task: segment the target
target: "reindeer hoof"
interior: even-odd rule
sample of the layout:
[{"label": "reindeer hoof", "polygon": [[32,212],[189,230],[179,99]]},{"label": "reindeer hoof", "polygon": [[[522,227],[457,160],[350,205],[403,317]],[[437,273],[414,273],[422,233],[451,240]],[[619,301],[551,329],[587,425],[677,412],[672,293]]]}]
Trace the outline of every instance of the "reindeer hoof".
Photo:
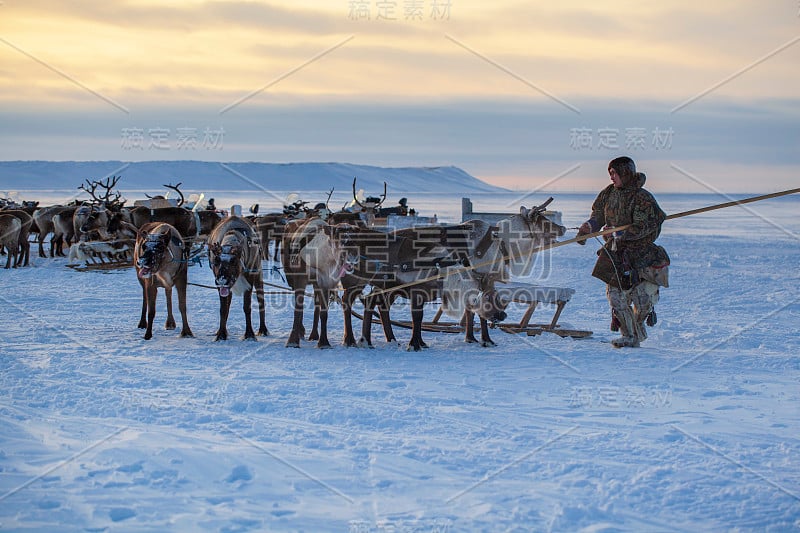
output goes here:
[{"label": "reindeer hoof", "polygon": [[477,344],[478,342],[476,338],[474,337],[466,337],[465,340],[466,343],[473,344]]},{"label": "reindeer hoof", "polygon": [[358,347],[358,343],[353,339],[347,339],[343,340],[342,345],[348,348],[354,347]]},{"label": "reindeer hoof", "polygon": [[299,342],[297,342],[287,341],[287,344],[286,342],[285,347],[290,348],[300,348],[300,346]]},{"label": "reindeer hoof", "polygon": [[328,343],[326,344],[318,344],[317,347],[319,349],[327,350],[328,349],[332,349],[332,346]]},{"label": "reindeer hoof", "polygon": [[151,332],[146,332],[144,336],[144,340],[150,340],[152,337],[153,336]]},{"label": "reindeer hoof", "polygon": [[182,330],[180,334],[180,338],[194,337],[193,333],[189,330],[188,329],[186,330]]},{"label": "reindeer hoof", "polygon": [[259,329],[258,334],[260,336],[268,336],[270,335],[268,329],[265,327]]},{"label": "reindeer hoof", "polygon": [[222,340],[227,340],[227,333],[217,333],[214,340],[216,342]]},{"label": "reindeer hoof", "polygon": [[372,349],[375,347],[371,344],[372,343],[363,337],[357,342],[357,347],[362,348],[367,348]]},{"label": "reindeer hoof", "polygon": [[173,321],[167,321],[165,324],[165,330],[172,330],[176,329],[176,323]]},{"label": "reindeer hoof", "polygon": [[481,342],[481,346],[484,347],[496,347],[497,345],[494,341],[490,340],[486,340]]}]

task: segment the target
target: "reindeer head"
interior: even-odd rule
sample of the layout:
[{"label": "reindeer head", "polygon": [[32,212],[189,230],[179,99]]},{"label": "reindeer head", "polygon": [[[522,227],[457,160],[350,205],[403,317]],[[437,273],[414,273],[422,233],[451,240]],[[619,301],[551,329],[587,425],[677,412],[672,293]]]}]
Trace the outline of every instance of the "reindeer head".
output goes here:
[{"label": "reindeer head", "polygon": [[336,277],[340,278],[347,274],[351,274],[359,262],[361,255],[358,247],[353,237],[355,233],[359,231],[359,227],[346,223],[341,223],[329,227],[331,235],[330,235],[333,247],[338,251],[337,255],[340,260],[340,267]]},{"label": "reindeer head", "polygon": [[229,296],[239,277],[243,274],[242,243],[236,234],[232,233],[227,233],[220,242],[216,242],[209,245],[209,263],[215,278],[215,285],[217,288],[220,296],[224,298]]},{"label": "reindeer head", "polygon": [[532,231],[535,235],[540,235],[546,244],[553,242],[556,238],[564,235],[566,231],[565,227],[558,224],[553,221],[545,215],[547,206],[554,200],[551,196],[549,199],[539,206],[528,209],[523,206],[520,209],[520,215],[531,225]]},{"label": "reindeer head", "polygon": [[481,292],[479,301],[474,311],[478,316],[487,320],[494,326],[497,322],[503,322],[507,317],[505,310],[511,301],[502,298],[494,288],[492,289]]},{"label": "reindeer head", "polygon": [[89,233],[93,231],[99,231],[104,232],[108,224],[108,214],[105,208],[96,206],[92,206],[87,208],[80,213],[84,216],[81,220],[81,224],[79,228],[82,233]]},{"label": "reindeer head", "polygon": [[460,319],[466,311],[470,311],[493,324],[501,322],[507,318],[506,309],[511,301],[500,297],[490,276],[478,276],[472,271],[467,271],[460,267],[449,267],[443,270],[444,277],[441,294],[444,312],[449,316]]},{"label": "reindeer head", "polygon": [[162,225],[155,228],[150,232],[146,229],[140,231],[137,237],[137,242],[134,255],[135,259],[135,265],[138,277],[145,279],[149,278],[163,267],[163,265],[172,260],[174,255],[169,249],[171,244],[180,248],[184,245],[179,238]]}]

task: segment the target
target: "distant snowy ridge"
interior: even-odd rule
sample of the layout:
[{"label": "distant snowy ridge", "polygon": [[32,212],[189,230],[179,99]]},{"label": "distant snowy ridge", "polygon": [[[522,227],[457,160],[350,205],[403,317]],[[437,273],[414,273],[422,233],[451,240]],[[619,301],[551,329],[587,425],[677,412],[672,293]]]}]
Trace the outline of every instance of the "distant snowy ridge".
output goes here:
[{"label": "distant snowy ridge", "polygon": [[126,163],[122,161],[10,161],[0,162],[0,191],[16,190],[74,189],[87,179],[101,179],[111,175],[122,176],[118,186],[122,190],[160,190],[163,184],[182,182],[184,190],[246,190],[253,189],[310,191],[327,190],[334,186],[337,191],[350,190],[354,176],[358,179],[358,187],[373,195],[382,193],[384,181],[390,193],[437,192],[501,192],[505,189],[488,184],[453,166],[431,167],[381,167],[343,163],[225,163],[188,161],[151,161]]}]

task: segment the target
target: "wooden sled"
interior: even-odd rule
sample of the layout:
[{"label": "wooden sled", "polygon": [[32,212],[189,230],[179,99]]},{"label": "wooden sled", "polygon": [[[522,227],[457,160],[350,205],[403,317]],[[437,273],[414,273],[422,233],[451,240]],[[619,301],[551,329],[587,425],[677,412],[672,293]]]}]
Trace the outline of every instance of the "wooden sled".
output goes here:
[{"label": "wooden sled", "polygon": [[67,266],[78,271],[103,270],[111,270],[132,267],[132,249],[126,244],[119,247],[112,246],[117,243],[105,241],[81,241],[80,243],[76,243],[71,246]]},{"label": "wooden sled", "polygon": [[[525,333],[529,336],[539,335],[545,332],[553,333],[562,337],[583,338],[593,335],[591,331],[562,328],[558,322],[564,308],[575,292],[572,288],[546,287],[516,282],[495,285],[499,296],[513,302],[527,306],[519,322],[515,323],[504,322],[497,324],[497,328],[507,333]],[[422,331],[446,333],[462,333],[466,330],[463,322],[442,321],[443,311],[441,305],[432,320],[422,323]],[[555,311],[549,323],[530,323],[532,315],[540,303],[555,305]],[[411,321],[390,320],[392,325],[408,329],[412,328]],[[353,315],[362,320],[363,316],[353,310]],[[377,312],[373,311],[374,320],[380,322]]]},{"label": "wooden sled", "polygon": [[[539,335],[544,332],[553,333],[562,337],[583,338],[592,335],[591,331],[584,330],[564,329],[558,323],[561,313],[575,291],[570,288],[546,287],[516,282],[510,282],[496,285],[497,292],[500,297],[527,307],[518,323],[500,322],[496,327],[507,333],[525,333],[529,336]],[[549,323],[530,323],[533,314],[540,303],[555,305],[555,311]],[[463,325],[456,323],[440,322],[444,310],[440,307],[432,321],[425,324],[431,327],[459,327],[459,331],[463,331]]]}]

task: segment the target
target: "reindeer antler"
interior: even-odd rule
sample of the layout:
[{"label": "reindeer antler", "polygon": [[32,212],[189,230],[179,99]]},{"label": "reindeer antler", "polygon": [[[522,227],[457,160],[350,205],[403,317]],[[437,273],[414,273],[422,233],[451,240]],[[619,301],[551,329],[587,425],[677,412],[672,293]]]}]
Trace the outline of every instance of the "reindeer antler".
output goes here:
[{"label": "reindeer antler", "polygon": [[179,188],[182,183],[183,182],[179,182],[179,183],[175,185],[167,184],[163,185],[164,187],[175,191],[180,195],[180,199],[178,203],[178,207],[182,206],[184,203],[185,198],[184,197],[183,193],[181,192]]},{"label": "reindeer antler", "polygon": [[333,187],[332,187],[328,194],[328,196],[325,203],[326,209],[330,210],[329,209],[328,204],[333,193],[335,188]]},{"label": "reindeer antler", "polygon": [[90,181],[87,177],[86,184],[91,188],[87,188],[83,183],[77,188],[86,192],[91,196],[93,202],[98,204],[102,203],[102,200],[96,196],[96,189],[101,184],[97,181]]},{"label": "reindeer antler", "polygon": [[384,191],[380,201],[376,206],[376,208],[380,206],[385,201],[387,193],[387,184],[384,180]]},{"label": "reindeer antler", "polygon": [[106,191],[101,200],[107,208],[121,207],[124,202],[120,202],[121,194],[118,190],[113,198],[111,198],[111,191],[118,182],[121,176],[107,177],[105,181],[97,181],[98,185],[106,190]]},{"label": "reindeer antler", "polygon": [[363,209],[365,209],[365,205],[361,204],[357,197],[356,190],[356,183],[357,177],[354,177],[353,183],[352,186],[353,194],[353,198],[356,204]]},{"label": "reindeer antler", "polygon": [[533,207],[531,211],[536,213],[540,213],[544,212],[549,204],[553,201],[553,197],[551,197],[539,206]]}]

